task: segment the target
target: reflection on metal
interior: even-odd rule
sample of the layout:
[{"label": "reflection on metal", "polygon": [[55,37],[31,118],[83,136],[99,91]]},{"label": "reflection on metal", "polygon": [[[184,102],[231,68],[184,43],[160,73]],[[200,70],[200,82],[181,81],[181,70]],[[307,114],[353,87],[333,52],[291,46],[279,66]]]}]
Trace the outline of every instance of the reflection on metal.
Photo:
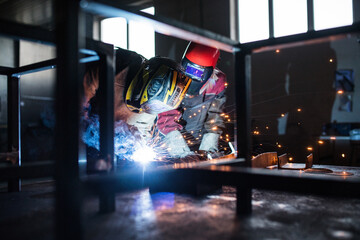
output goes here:
[{"label": "reflection on metal", "polygon": [[224,165],[229,165],[242,163],[246,160],[239,158],[235,159],[235,154],[231,154],[217,158],[205,161],[195,162],[190,162],[176,163],[159,167],[157,168],[160,169],[182,169],[189,168],[204,167],[214,165],[214,166],[219,165],[217,166]]},{"label": "reflection on metal", "polygon": [[253,168],[266,168],[270,166],[277,165],[278,163],[278,161],[277,152],[267,152],[258,155],[253,158],[251,162]]},{"label": "reflection on metal", "polygon": [[278,168],[282,168],[285,164],[287,164],[289,159],[288,158],[287,153],[285,153],[281,155],[278,157]]}]

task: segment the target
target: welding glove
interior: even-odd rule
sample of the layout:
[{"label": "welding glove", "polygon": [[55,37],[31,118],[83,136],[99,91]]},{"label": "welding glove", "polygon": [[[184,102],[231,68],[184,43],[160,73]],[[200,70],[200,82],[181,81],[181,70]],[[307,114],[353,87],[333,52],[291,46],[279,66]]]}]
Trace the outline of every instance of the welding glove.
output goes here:
[{"label": "welding glove", "polygon": [[217,152],[218,150],[218,140],[220,135],[216,133],[205,133],[203,137],[200,145],[199,150],[201,150],[209,152]]},{"label": "welding glove", "polygon": [[167,147],[169,156],[171,157],[176,158],[182,158],[187,156],[193,153],[189,148],[181,133],[176,130],[171,132],[166,135],[164,141]]}]

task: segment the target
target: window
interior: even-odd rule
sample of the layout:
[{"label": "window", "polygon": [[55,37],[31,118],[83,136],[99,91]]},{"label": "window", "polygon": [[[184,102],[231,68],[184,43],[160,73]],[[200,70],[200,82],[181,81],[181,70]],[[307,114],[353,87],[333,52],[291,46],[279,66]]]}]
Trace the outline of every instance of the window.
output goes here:
[{"label": "window", "polygon": [[239,38],[241,43],[249,42],[259,40],[267,39],[269,36],[269,19],[268,4],[268,0],[239,0],[238,4],[239,18]]},{"label": "window", "polygon": [[[270,29],[269,18],[269,2],[272,2],[273,16],[274,37],[281,37],[300,33],[304,33],[308,31],[308,13],[307,0],[275,0],[271,1],[265,0],[238,0],[239,38],[240,42],[243,43],[266,39],[269,38]],[[353,0],[313,0],[314,20],[314,29],[319,30],[343,26],[350,25],[353,23],[353,8],[352,4]]]},{"label": "window", "polygon": [[104,42],[112,44],[118,47],[124,48],[126,49],[128,44],[127,41],[127,22],[125,18],[117,17],[115,18],[108,18],[101,21],[101,40]]},{"label": "window", "polygon": [[[125,18],[118,17],[114,18],[108,18],[101,21],[101,41],[112,44],[115,46],[134,51],[140,54],[149,59],[155,55],[155,34],[154,29],[150,26],[140,22],[132,21],[127,21]],[[141,10],[144,12],[154,15],[154,7]]]},{"label": "window", "polygon": [[274,20],[274,37],[278,37],[307,32],[307,0],[273,0]]},{"label": "window", "polygon": [[350,25],[353,23],[353,17],[352,0],[314,0],[314,29],[317,30],[325,29],[343,26]]}]

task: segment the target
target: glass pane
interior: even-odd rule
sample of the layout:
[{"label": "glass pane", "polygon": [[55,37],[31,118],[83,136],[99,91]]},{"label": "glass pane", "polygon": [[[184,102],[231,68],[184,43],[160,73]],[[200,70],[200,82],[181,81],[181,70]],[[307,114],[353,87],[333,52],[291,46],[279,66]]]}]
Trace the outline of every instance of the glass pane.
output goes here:
[{"label": "glass pane", "polygon": [[116,18],[111,18],[105,19],[101,21],[101,40],[104,42],[112,44],[115,46],[123,48],[127,48],[127,22],[125,18],[118,17]]},{"label": "glass pane", "polygon": [[303,33],[307,31],[307,5],[306,0],[273,0],[274,16],[274,36],[277,37],[290,35],[299,33]]},{"label": "glass pane", "polygon": [[352,0],[314,0],[314,29],[317,30],[332,28],[342,26],[351,25],[353,22],[353,17]]},{"label": "glass pane", "polygon": [[268,4],[268,0],[239,0],[238,4],[239,8],[238,10],[239,14],[239,38],[241,43],[255,41],[269,38],[269,25]]},{"label": "glass pane", "polygon": [[[155,32],[152,26],[148,24],[141,22],[129,21],[129,50],[135,51],[140,54],[149,59],[150,58],[155,56]],[[154,13],[154,7],[152,7],[142,10],[142,11],[153,15]]]},{"label": "glass pane", "polygon": [[[325,175],[335,175],[344,171],[351,171],[351,167],[360,165],[360,154],[358,146],[360,138],[360,109],[355,106],[359,101],[360,94],[357,90],[360,80],[354,76],[359,68],[359,55],[360,47],[357,40],[357,35],[350,35],[344,36],[327,38],[315,43],[303,41],[295,47],[281,46],[282,48],[259,52],[252,55],[251,75],[252,89],[252,124],[253,146],[253,162],[258,163],[258,167],[269,162],[260,161],[262,153],[274,153],[276,157],[286,154],[282,159],[288,168],[294,167],[303,171],[303,174],[316,172]],[[306,169],[306,163],[311,160],[313,164],[312,168]],[[271,165],[277,165],[276,161]]]}]

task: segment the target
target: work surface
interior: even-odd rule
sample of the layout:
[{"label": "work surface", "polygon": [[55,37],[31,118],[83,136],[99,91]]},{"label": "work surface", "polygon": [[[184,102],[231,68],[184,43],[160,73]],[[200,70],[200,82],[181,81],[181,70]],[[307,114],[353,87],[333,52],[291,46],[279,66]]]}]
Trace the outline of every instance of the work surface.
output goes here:
[{"label": "work surface", "polygon": [[[147,188],[128,193],[116,195],[116,212],[102,215],[98,213],[98,198],[87,198],[84,202],[84,239],[213,239],[356,239],[360,239],[360,199],[349,199],[327,198],[309,195],[299,195],[266,191],[254,190],[252,196],[253,213],[250,217],[236,218],[235,214],[235,189],[231,187],[224,187],[213,194],[197,197],[188,195],[163,192],[151,194]],[[54,186],[51,181],[37,184],[31,184],[23,187],[23,192],[17,193],[0,192],[0,232],[2,240],[15,239],[55,239],[53,234],[54,226]]]}]

